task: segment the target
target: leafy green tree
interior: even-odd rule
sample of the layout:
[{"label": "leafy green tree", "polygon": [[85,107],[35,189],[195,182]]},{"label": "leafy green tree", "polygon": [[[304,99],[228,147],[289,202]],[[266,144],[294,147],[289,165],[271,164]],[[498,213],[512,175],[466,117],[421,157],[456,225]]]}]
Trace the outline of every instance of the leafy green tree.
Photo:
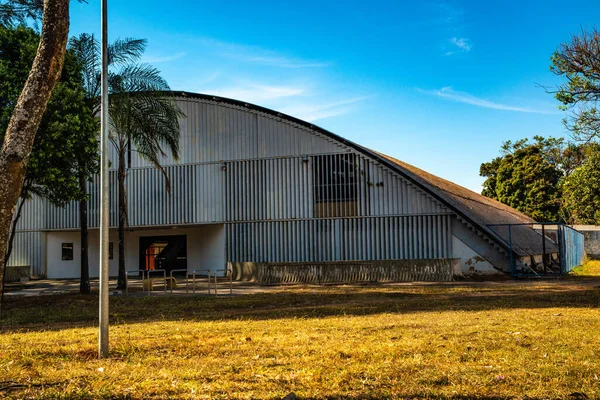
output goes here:
[{"label": "leafy green tree", "polygon": [[[532,144],[526,139],[515,142],[507,141],[502,145],[501,156],[487,163],[483,163],[480,168],[480,176],[485,177],[482,194],[488,197],[495,199],[520,211],[539,221],[560,221],[560,183],[563,176],[571,170],[574,158],[571,154],[571,147],[565,145],[563,139],[547,138],[536,136]],[[565,153],[566,147],[570,150]]]},{"label": "leafy green tree", "polygon": [[[125,229],[127,223],[127,196],[125,184],[128,166],[127,160],[129,154],[134,151],[142,158],[148,161],[164,174],[166,185],[166,190],[170,192],[170,185],[167,174],[160,164],[160,158],[166,155],[165,149],[178,159],[179,154],[179,140],[180,136],[179,119],[183,114],[170,94],[170,88],[157,69],[148,64],[138,63],[146,47],[146,40],[125,39],[114,42],[109,49],[109,91],[110,139],[117,153],[119,221],[119,268],[118,289],[126,289],[125,248]],[[71,48],[75,49],[87,72],[85,73],[89,98],[96,99],[99,89],[99,46],[93,35],[85,34],[71,40]]]},{"label": "leafy green tree", "polygon": [[600,225],[600,146],[596,144],[588,148],[586,159],[582,166],[576,169],[569,177],[565,179],[563,186],[563,210],[566,222],[570,224],[585,224]]},{"label": "leafy green tree", "polygon": [[[21,199],[13,223],[11,236],[6,254],[6,262],[10,256],[16,226],[21,215],[21,210],[27,199],[33,194],[46,198],[55,205],[62,206],[72,200],[82,200],[87,194],[80,190],[79,174],[83,171],[88,177],[98,169],[98,147],[97,138],[98,124],[86,102],[86,94],[82,85],[81,67],[74,54],[67,52],[61,77],[53,92],[39,127],[30,157],[20,195]],[[34,30],[21,26],[16,28],[0,28],[0,128],[2,132],[6,129],[20,92],[28,75],[40,38]],[[89,277],[87,287],[89,293]]]},{"label": "leafy green tree", "polygon": [[[14,213],[14,209],[18,203],[20,194],[19,190],[23,185],[29,159],[37,132],[53,90],[60,78],[63,67],[68,38],[69,22],[69,0],[44,0],[43,19],[38,48],[27,78],[15,106],[7,127],[0,152],[0,255],[5,254]],[[5,269],[5,260],[0,256],[0,300],[4,292],[3,284]]]},{"label": "leafy green tree", "polygon": [[596,28],[587,30],[583,29],[580,35],[574,35],[569,42],[561,44],[552,56],[550,69],[555,75],[566,77],[566,82],[552,92],[562,104],[561,108],[566,111],[570,111],[564,121],[565,125],[572,133],[576,139],[587,141],[600,137],[600,110],[596,107],[600,97],[600,33]]}]

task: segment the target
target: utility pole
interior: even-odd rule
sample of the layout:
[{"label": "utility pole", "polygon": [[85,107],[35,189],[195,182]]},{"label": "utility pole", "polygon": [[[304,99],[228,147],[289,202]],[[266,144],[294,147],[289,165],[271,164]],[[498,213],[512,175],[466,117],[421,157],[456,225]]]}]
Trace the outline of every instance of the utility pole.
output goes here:
[{"label": "utility pole", "polygon": [[108,47],[107,0],[102,0],[101,11],[101,60],[102,64],[101,75],[101,137],[100,144],[101,152],[100,175],[100,188],[101,198],[100,207],[100,257],[99,318],[99,358],[106,358],[109,354],[109,342],[108,338],[109,328],[109,244],[109,188],[108,155],[108,143],[109,139],[108,132],[109,128],[108,93]]}]

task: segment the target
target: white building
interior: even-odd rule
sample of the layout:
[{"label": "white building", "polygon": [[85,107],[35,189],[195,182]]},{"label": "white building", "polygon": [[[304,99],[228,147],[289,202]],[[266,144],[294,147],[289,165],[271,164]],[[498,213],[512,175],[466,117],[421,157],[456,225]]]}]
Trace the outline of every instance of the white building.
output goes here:
[{"label": "white building", "polygon": [[[531,223],[531,219],[511,208],[397,160],[365,148],[311,124],[271,110],[238,101],[205,95],[176,92],[177,101],[186,116],[181,122],[181,155],[178,162],[166,156],[162,162],[171,180],[172,192],[167,194],[161,173],[133,154],[127,178],[129,226],[126,236],[126,261],[128,270],[150,268],[224,269],[229,263],[237,268],[252,268],[263,263],[313,263],[336,261],[386,261],[388,266],[407,269],[410,273],[401,279],[441,279],[430,271],[444,274],[499,273],[510,271],[508,242],[487,225]],[[57,208],[40,199],[27,201],[17,230],[15,247],[9,266],[30,266],[30,274],[52,278],[77,278],[80,270],[78,204],[73,203],[64,208]],[[97,182],[89,185],[90,275],[98,276],[99,187]],[[540,253],[540,235],[528,226],[515,226],[513,230],[513,255],[522,259]],[[117,275],[117,192],[116,171],[111,171],[111,240],[114,252],[111,262],[111,275]]]}]

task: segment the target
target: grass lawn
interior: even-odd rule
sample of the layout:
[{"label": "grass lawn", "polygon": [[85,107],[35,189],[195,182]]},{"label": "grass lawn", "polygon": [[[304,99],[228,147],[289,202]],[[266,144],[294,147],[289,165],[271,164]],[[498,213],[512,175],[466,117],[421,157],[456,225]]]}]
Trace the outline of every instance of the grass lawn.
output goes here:
[{"label": "grass lawn", "polygon": [[571,274],[575,276],[595,276],[600,277],[600,261],[598,260],[587,261],[587,262],[581,266],[574,269]]},{"label": "grass lawn", "polygon": [[24,298],[7,297],[0,335],[0,397],[15,398],[281,398],[293,391],[301,398],[485,398],[600,398],[600,279],[576,277],[570,280],[547,282],[509,282],[466,285],[305,287],[286,289],[278,292],[217,299],[197,296],[111,297],[111,359],[97,360],[97,296],[62,295]]}]

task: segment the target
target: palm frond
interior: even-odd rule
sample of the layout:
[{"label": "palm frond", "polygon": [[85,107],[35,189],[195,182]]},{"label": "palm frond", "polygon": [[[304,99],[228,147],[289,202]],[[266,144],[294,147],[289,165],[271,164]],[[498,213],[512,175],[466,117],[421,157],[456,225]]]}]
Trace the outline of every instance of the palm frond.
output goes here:
[{"label": "palm frond", "polygon": [[163,176],[165,180],[165,188],[168,194],[172,193],[171,192],[171,187],[170,178],[167,172],[160,162],[156,154],[146,153],[139,149],[135,151],[145,159],[151,163],[154,167],[160,171]]},{"label": "palm frond", "polygon": [[144,92],[140,93],[126,93],[118,95],[113,95],[111,109],[111,118],[115,130],[130,139],[137,149],[144,155],[152,155],[157,157],[165,155],[163,147],[167,149],[175,158],[179,158],[179,139],[180,135],[179,120],[183,114],[171,97],[163,93],[152,92]]},{"label": "palm frond", "polygon": [[118,75],[118,86],[112,87],[111,89],[111,93],[122,93],[126,92],[131,93],[165,91],[171,90],[165,79],[161,77],[159,70],[148,64],[142,63],[140,64],[134,64],[123,67],[116,75]]},{"label": "palm frond", "polygon": [[[179,119],[184,116],[169,93],[170,88],[166,80],[160,75],[160,71],[147,63],[135,63],[141,58],[147,43],[145,39],[126,39],[115,41],[109,48],[109,110],[111,129],[110,140],[117,152],[121,154],[127,150],[127,146],[130,141],[135,151],[161,171],[165,177],[168,189],[170,192],[170,182],[166,173],[160,162],[169,152],[175,158],[179,158],[179,140],[180,134]],[[70,40],[70,48],[77,56],[85,69],[84,74],[88,97],[95,100],[100,98],[100,45],[93,35],[84,34]],[[96,101],[94,112],[99,111],[99,101]]]},{"label": "palm frond", "polygon": [[[84,86],[88,98],[93,101],[93,111],[98,113],[100,106],[101,82],[101,45],[94,35],[84,33],[76,37],[71,38],[69,44],[69,48],[75,54],[82,66],[84,78]],[[121,68],[126,72],[132,69],[132,65],[141,57],[146,47],[147,42],[146,39],[136,39],[127,38],[123,39],[118,39],[109,45],[108,52],[109,78],[109,89],[111,93],[118,93],[123,92],[121,81],[122,71],[114,72],[115,68]],[[135,73],[135,71],[131,71],[130,74]]]},{"label": "palm frond", "polygon": [[109,45],[108,50],[108,62],[109,66],[126,66],[130,64],[138,62],[141,58],[147,46],[147,39],[137,39],[129,38],[121,39],[119,38]]},{"label": "palm frond", "polygon": [[93,34],[82,33],[77,37],[71,38],[69,42],[69,50],[73,52],[82,66],[82,71],[84,82],[84,87],[88,98],[94,101],[93,113],[99,112],[99,100],[101,88],[101,79],[100,75],[101,71],[100,44]]}]

